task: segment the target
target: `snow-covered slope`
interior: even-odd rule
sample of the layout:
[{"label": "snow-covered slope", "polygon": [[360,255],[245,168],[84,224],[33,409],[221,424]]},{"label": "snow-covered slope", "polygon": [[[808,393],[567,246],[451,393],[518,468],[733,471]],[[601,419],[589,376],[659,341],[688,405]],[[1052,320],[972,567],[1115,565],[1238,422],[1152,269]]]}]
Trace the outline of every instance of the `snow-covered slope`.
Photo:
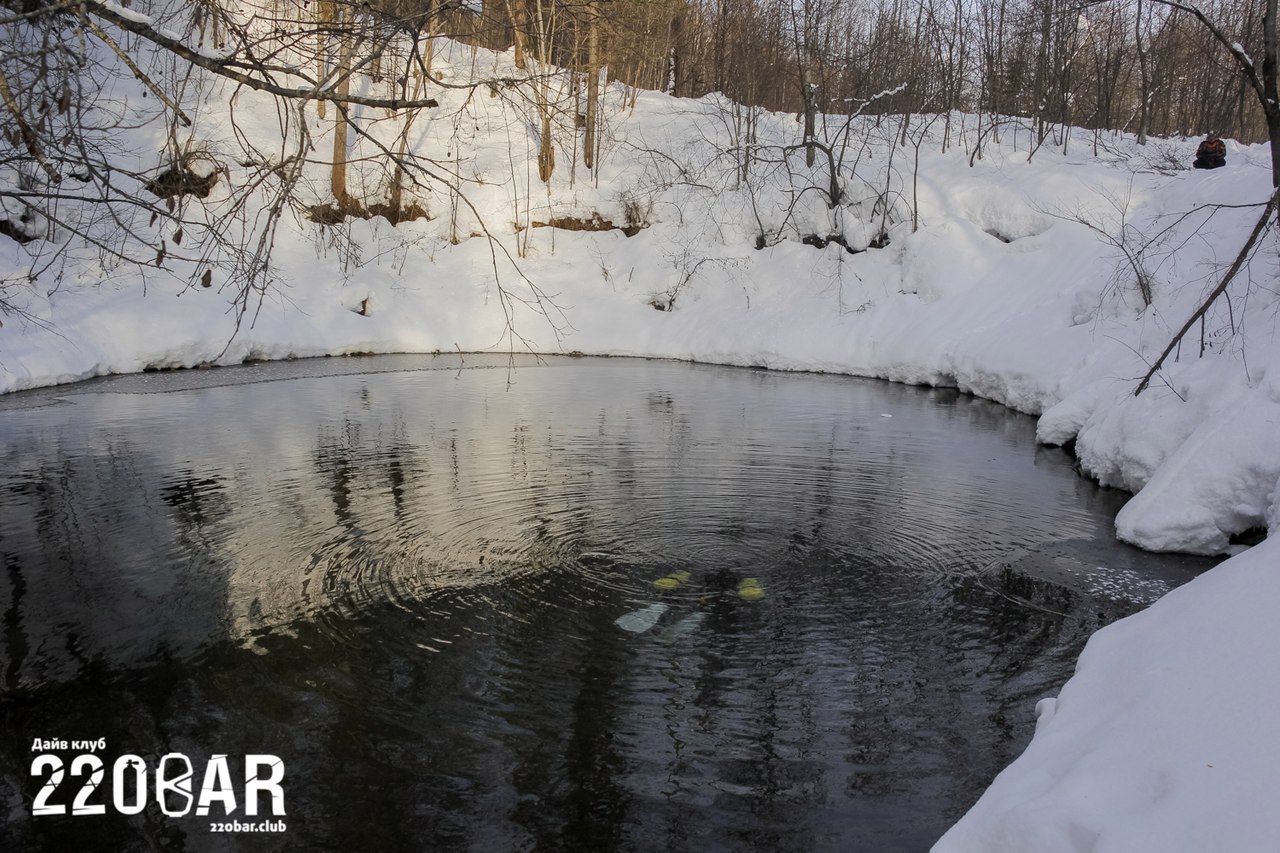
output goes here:
[{"label": "snow-covered slope", "polygon": [[[530,173],[537,128],[521,100],[455,91],[414,125],[413,146],[466,176],[467,205],[442,186],[418,194],[433,218],[392,226],[379,217],[334,228],[287,218],[275,240],[278,279],[237,330],[231,309],[234,287],[192,288],[187,269],[148,282],[90,263],[71,266],[56,287],[43,280],[14,300],[37,322],[9,319],[0,330],[0,392],[147,368],[358,352],[521,349],[672,357],[879,376],[898,381],[952,385],[1044,417],[1040,436],[1050,442],[1075,442],[1085,472],[1139,494],[1117,520],[1120,537],[1148,548],[1222,552],[1231,533],[1276,523],[1280,444],[1273,437],[1280,406],[1273,246],[1205,326],[1206,358],[1198,358],[1199,332],[1141,398],[1131,394],[1142,373],[1242,243],[1255,210],[1201,207],[1264,201],[1268,163],[1264,148],[1233,145],[1225,170],[1158,172],[1172,160],[1189,161],[1194,141],[1156,142],[1142,149],[1127,138],[1076,133],[1064,154],[1051,138],[1029,158],[1030,133],[1007,128],[998,144],[987,135],[980,160],[971,156],[978,134],[974,118],[953,116],[944,153],[943,121],[916,122],[903,147],[897,118],[854,120],[840,205],[827,208],[823,158],[810,170],[794,152],[782,169],[778,146],[796,141],[793,116],[761,115],[755,161],[743,182],[732,149],[732,106],[715,95],[695,102],[642,92],[633,105],[620,87],[608,90],[603,116],[609,130],[597,175],[575,165],[567,147],[549,186]],[[446,79],[510,72],[509,57],[453,44],[438,53],[435,66]],[[648,225],[635,236],[532,226],[559,216],[596,216],[621,224],[629,219]],[[247,109],[241,92],[235,113],[243,129],[264,138],[279,131],[272,111]],[[196,130],[215,157],[233,144],[214,107]],[[1142,253],[1156,302],[1145,309],[1124,251]],[[803,235],[838,236],[858,250],[883,233],[890,244],[851,255],[835,242],[821,249],[799,243]],[[28,248],[9,243],[0,259],[6,276],[21,273]],[[379,170],[355,165],[351,184],[373,187]],[[325,200],[324,169],[316,165],[308,192]],[[330,124],[314,116],[312,133],[321,149]]]},{"label": "snow-covered slope", "polygon": [[1280,833],[1280,813],[1268,801],[1280,781],[1275,745],[1276,685],[1280,683],[1280,659],[1268,652],[1278,641],[1274,617],[1270,610],[1241,604],[1280,596],[1280,544],[1273,538],[1171,593],[1145,611],[1102,629],[1090,639],[1074,675],[1057,698],[1041,702],[1035,737],[1023,755],[1001,774],[969,813],[933,847],[934,853],[1013,851],[1123,853],[1224,850],[1246,853],[1274,850]]},{"label": "snow-covered slope", "polygon": [[[607,133],[597,174],[573,165],[575,134],[562,134],[556,174],[542,185],[533,164],[537,124],[527,101],[485,88],[451,91],[413,126],[412,146],[464,177],[465,203],[443,184],[417,194],[432,216],[393,227],[378,217],[332,228],[286,218],[275,238],[276,283],[236,326],[233,287],[190,288],[192,265],[148,281],[85,260],[10,297],[28,318],[5,317],[0,333],[0,392],[118,372],[342,353],[507,349],[670,357],[786,369],[830,371],[957,387],[1039,415],[1042,441],[1074,444],[1084,473],[1137,493],[1116,521],[1119,536],[1147,548],[1219,553],[1235,532],[1280,528],[1280,346],[1276,336],[1276,244],[1272,233],[1249,269],[1141,396],[1132,395],[1140,377],[1236,255],[1269,192],[1269,156],[1262,147],[1229,144],[1228,167],[1210,173],[1168,168],[1190,162],[1195,140],[1154,141],[1144,148],[1123,136],[1076,133],[1035,146],[1026,128],[979,140],[974,118],[914,119],[903,144],[899,118],[853,120],[838,205],[828,206],[821,160],[809,170],[798,153],[781,162],[781,146],[798,141],[793,115],[760,115],[755,159],[742,179],[732,106],[716,96],[694,101],[610,88],[603,109]],[[1269,802],[1279,741],[1266,735],[1279,683],[1265,653],[1276,641],[1268,601],[1279,554],[1272,538],[1140,615],[1100,633],[1031,747],[938,849],[1003,851],[1096,849],[1139,850],[1262,849],[1277,832]],[[446,80],[511,73],[510,56],[442,44],[434,66]],[[236,179],[229,126],[216,107],[227,93],[211,85],[195,133]],[[243,132],[264,140],[279,132],[274,109],[255,109],[254,94],[242,92],[235,112]],[[593,218],[645,226],[635,234],[534,227],[555,217]],[[24,275],[31,247],[0,241],[0,278]],[[324,166],[316,163],[306,176],[315,204],[327,200]],[[379,170],[357,162],[351,184],[376,193]],[[310,114],[317,150],[327,150],[330,125]],[[1133,264],[1148,278],[1155,301],[1143,305]],[[821,248],[800,243],[806,235],[843,240]],[[217,189],[207,202],[214,217],[224,199]]]}]

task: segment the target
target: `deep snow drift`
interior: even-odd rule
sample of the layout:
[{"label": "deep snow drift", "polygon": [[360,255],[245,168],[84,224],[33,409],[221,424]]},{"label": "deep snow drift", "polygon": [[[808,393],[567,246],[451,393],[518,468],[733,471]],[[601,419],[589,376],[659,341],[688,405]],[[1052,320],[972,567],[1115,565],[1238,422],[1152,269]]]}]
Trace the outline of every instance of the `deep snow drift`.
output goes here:
[{"label": "deep snow drift", "polygon": [[[539,183],[533,163],[536,123],[527,103],[483,88],[451,91],[414,125],[412,145],[450,163],[467,201],[440,186],[420,198],[433,217],[392,226],[377,217],[334,227],[286,218],[274,243],[278,280],[236,328],[231,289],[190,287],[190,266],[149,279],[74,258],[62,277],[9,296],[29,318],[6,318],[0,332],[0,392],[119,372],[327,354],[513,349],[670,357],[786,369],[832,371],[957,387],[1039,415],[1042,441],[1074,444],[1084,473],[1137,493],[1116,520],[1119,536],[1147,548],[1222,553],[1235,532],[1280,526],[1280,370],[1274,233],[1238,282],[1141,396],[1132,395],[1138,380],[1241,247],[1269,191],[1269,157],[1264,147],[1229,144],[1226,169],[1187,171],[1196,140],[1155,141],[1142,148],[1126,137],[1078,132],[1035,148],[1029,131],[1010,124],[974,158],[979,126],[972,117],[915,117],[904,138],[899,118],[849,121],[841,201],[829,207],[822,157],[812,170],[779,149],[799,139],[793,115],[759,115],[757,158],[742,179],[732,106],[716,95],[694,101],[609,89],[603,106],[607,131],[597,175],[574,166],[570,131],[550,185]],[[1136,832],[1160,849],[1257,848],[1280,746],[1264,734],[1280,679],[1258,671],[1278,638],[1269,618],[1267,570],[1280,554],[1268,541],[1138,617],[1100,634],[1031,747],[940,849],[1042,850],[1087,848],[1092,838],[1132,851]],[[442,46],[435,67],[447,80],[512,72],[509,55]],[[226,118],[206,105],[194,131],[213,154],[233,150]],[[252,93],[241,93],[236,115],[246,134],[279,135],[274,109],[253,110]],[[595,216],[642,230],[570,231],[534,223]],[[3,243],[0,277],[24,276],[33,246]],[[316,202],[325,201],[324,168],[317,163],[311,178]],[[1256,730],[1221,722],[1219,707],[1255,722]],[[1150,283],[1154,302],[1143,305],[1134,265]],[[1128,799],[1117,795],[1116,767],[1126,767]],[[820,249],[800,242],[807,235],[841,239]],[[332,129],[313,115],[318,149]],[[211,218],[220,215],[218,189],[206,202]],[[834,139],[846,119],[830,119]]]},{"label": "deep snow drift", "polygon": [[1275,734],[1275,700],[1280,678],[1280,660],[1272,653],[1277,633],[1272,609],[1248,604],[1280,597],[1280,544],[1273,538],[1170,593],[1146,610],[1101,630],[1091,638],[1077,665],[1077,672],[1057,697],[1040,703],[1036,734],[1024,754],[1000,775],[971,811],[933,848],[935,853],[1086,850],[1102,853],[1227,850],[1274,851],[1280,832],[1280,813],[1267,802],[1280,783]]},{"label": "deep snow drift", "polygon": [[[415,123],[415,147],[450,155],[471,208],[440,188],[421,199],[434,218],[391,226],[380,217],[334,228],[286,218],[275,241],[278,282],[237,328],[230,308],[234,288],[191,288],[188,270],[175,258],[145,286],[127,270],[105,268],[94,255],[12,297],[35,321],[9,318],[0,330],[0,392],[155,367],[358,352],[521,349],[655,356],[878,376],[898,381],[952,385],[1043,417],[1042,440],[1075,443],[1085,473],[1138,494],[1117,519],[1119,536],[1149,549],[1222,553],[1232,533],[1277,524],[1280,445],[1273,438],[1280,413],[1274,241],[1254,260],[1251,273],[1207,319],[1201,359],[1199,330],[1140,398],[1131,394],[1139,378],[1243,243],[1257,209],[1204,207],[1265,202],[1269,159],[1263,146],[1231,146],[1228,167],[1213,172],[1169,171],[1170,163],[1188,163],[1196,141],[1155,141],[1144,149],[1127,139],[1076,132],[1064,155],[1051,136],[1028,160],[1031,133],[1010,127],[975,160],[976,120],[955,115],[944,154],[943,120],[916,118],[902,147],[898,118],[852,121],[841,204],[827,208],[823,158],[810,170],[796,152],[780,167],[778,145],[794,142],[798,129],[789,115],[761,115],[756,161],[745,183],[739,176],[730,106],[715,95],[695,102],[642,92],[633,108],[617,87],[604,100],[609,133],[595,177],[564,152],[549,187],[528,174],[534,124],[520,102],[459,92]],[[455,45],[435,61],[444,76],[510,72],[508,58]],[[636,236],[534,226],[559,216],[646,224]],[[209,108],[194,132],[214,152],[232,148],[226,124]],[[799,243],[807,235],[838,236],[856,250],[886,234],[889,245],[851,255],[837,242],[820,249]],[[31,247],[5,241],[2,275],[21,276]],[[276,126],[242,104],[235,115],[248,131],[280,134]],[[1144,308],[1126,253],[1138,256],[1155,296]],[[324,169],[317,164],[313,192],[324,201]],[[322,144],[329,125],[316,118],[312,134]],[[217,189],[206,206],[218,216]]]}]

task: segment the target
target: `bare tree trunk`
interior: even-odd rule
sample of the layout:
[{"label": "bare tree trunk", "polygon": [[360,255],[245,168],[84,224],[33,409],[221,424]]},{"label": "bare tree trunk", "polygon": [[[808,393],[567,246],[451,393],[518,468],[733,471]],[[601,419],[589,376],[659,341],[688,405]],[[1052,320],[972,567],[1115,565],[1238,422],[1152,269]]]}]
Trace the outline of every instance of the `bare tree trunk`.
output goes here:
[{"label": "bare tree trunk", "polygon": [[594,0],[589,1],[586,12],[589,17],[587,39],[587,78],[586,83],[585,134],[583,152],[583,162],[587,169],[594,169],[597,144],[597,133],[600,80],[600,61],[599,8]]},{"label": "bare tree trunk", "polygon": [[511,0],[505,0],[507,12],[513,29],[514,55],[514,63],[517,68],[523,70],[528,66],[525,52],[525,35],[526,19],[525,0],[516,0],[514,7]]},{"label": "bare tree trunk", "polygon": [[1263,90],[1260,94],[1267,125],[1272,165],[1273,187],[1280,188],[1280,85],[1277,80],[1280,75],[1278,54],[1277,19],[1277,0],[1267,0],[1264,18],[1264,56],[1262,70],[1262,84]]},{"label": "bare tree trunk", "polygon": [[23,112],[11,90],[6,76],[0,71],[0,96],[14,121],[28,153],[41,167],[52,183],[57,184],[61,181],[61,177],[48,160],[41,146],[37,135],[25,118]]},{"label": "bare tree trunk", "polygon": [[1138,0],[1135,27],[1135,41],[1139,67],[1140,89],[1139,94],[1140,98],[1137,137],[1137,143],[1144,146],[1147,141],[1147,130],[1149,122],[1150,82],[1149,78],[1147,49],[1143,39],[1143,23],[1144,5],[1143,0]]},{"label": "bare tree trunk", "polygon": [[[411,129],[420,111],[412,110],[406,116],[404,125],[399,135],[397,154],[390,191],[389,204],[394,218],[393,223],[398,222],[405,212],[403,201],[403,187],[405,175],[404,166],[408,149],[408,140]],[[425,81],[421,69],[406,69],[407,73],[412,74],[414,78],[413,99],[418,100],[421,96]],[[429,61],[426,67],[429,73]]]},{"label": "bare tree trunk", "polygon": [[816,137],[816,85],[811,81],[806,61],[801,58],[801,81],[803,101],[804,127],[804,138],[807,143],[805,157],[806,165],[810,167],[814,165],[816,157],[816,148],[813,143]]},{"label": "bare tree trunk", "polygon": [[[331,175],[331,190],[340,210],[349,203],[350,199],[347,188],[348,127],[347,114],[348,106],[337,105],[335,109]],[[343,35],[340,41],[336,91],[339,97],[346,98],[350,93],[350,85],[352,50],[350,36]]]},{"label": "bare tree trunk", "polygon": [[547,75],[550,64],[550,50],[552,22],[544,11],[543,0],[535,0],[536,45],[538,52],[539,73],[541,76],[536,85],[535,97],[540,118],[540,133],[538,159],[539,178],[545,183],[549,182],[555,167],[554,144],[552,136],[552,119],[549,88],[550,84]]},{"label": "bare tree trunk", "polygon": [[[335,18],[335,5],[334,0],[319,0],[316,10],[318,25],[316,37],[317,41],[317,61],[316,80],[322,80],[326,77],[329,39],[328,29],[332,24]],[[317,115],[322,119],[326,118],[326,100],[320,99],[316,101]]]}]

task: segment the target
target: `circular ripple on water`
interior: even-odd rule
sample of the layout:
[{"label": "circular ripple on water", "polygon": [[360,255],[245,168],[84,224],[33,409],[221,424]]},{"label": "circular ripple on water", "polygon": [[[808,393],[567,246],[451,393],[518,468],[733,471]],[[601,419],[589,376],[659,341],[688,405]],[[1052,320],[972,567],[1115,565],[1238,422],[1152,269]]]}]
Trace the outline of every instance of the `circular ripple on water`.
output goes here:
[{"label": "circular ripple on water", "polygon": [[[651,362],[575,361],[524,364],[519,370],[405,370],[236,385],[196,385],[173,392],[71,394],[68,405],[9,409],[4,457],[14,462],[0,477],[0,540],[5,550],[4,690],[31,692],[40,735],[80,730],[122,745],[149,738],[161,752],[178,731],[207,754],[280,750],[294,778],[299,847],[434,849],[604,849],[637,842],[716,849],[886,849],[902,837],[923,848],[1029,736],[1033,703],[1063,680],[1089,631],[1130,608],[1151,567],[1112,541],[1111,519],[1122,498],[1079,479],[1062,453],[1036,450],[1031,420],[964,396],[833,377],[791,376]],[[343,822],[355,790],[363,820]],[[30,737],[6,765],[21,767]]]}]

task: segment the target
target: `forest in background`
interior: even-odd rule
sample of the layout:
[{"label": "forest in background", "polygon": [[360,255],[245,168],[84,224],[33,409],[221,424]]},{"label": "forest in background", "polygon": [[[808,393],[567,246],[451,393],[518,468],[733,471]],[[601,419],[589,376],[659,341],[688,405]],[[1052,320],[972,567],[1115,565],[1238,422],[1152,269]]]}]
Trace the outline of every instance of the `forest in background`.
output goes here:
[{"label": "forest in background", "polygon": [[[716,91],[741,104],[797,113],[842,113],[886,90],[894,90],[867,111],[880,114],[961,112],[1032,119],[1045,130],[1062,124],[1164,136],[1200,134],[1210,130],[1251,143],[1267,139],[1265,122],[1237,65],[1204,25],[1180,6],[1148,0],[1105,2],[1070,0],[600,0],[487,0],[479,6],[429,0],[375,0],[371,7],[394,21],[435,20],[441,32],[497,50],[512,46],[570,69],[606,69],[610,79],[687,98]],[[1193,4],[1250,57],[1263,54],[1262,7],[1246,0],[1210,0]]]},{"label": "forest in background", "polygon": [[[181,269],[194,287],[229,281],[239,294],[237,316],[269,285],[276,226],[287,211],[323,226],[376,215],[395,223],[432,216],[426,196],[448,197],[454,220],[481,181],[464,171],[459,144],[442,151],[420,144],[423,113],[461,124],[480,98],[498,99],[526,124],[536,152],[511,149],[511,178],[528,163],[548,190],[554,174],[594,182],[607,120],[600,99],[610,81],[631,102],[645,89],[691,98],[718,91],[729,142],[722,150],[745,183],[761,163],[790,172],[801,151],[807,180],[833,210],[847,203],[866,122],[895,116],[887,132],[918,155],[926,132],[943,147],[962,146],[972,162],[1008,130],[1031,157],[1041,146],[1068,148],[1072,127],[1092,128],[1095,151],[1119,131],[1145,138],[1215,131],[1247,141],[1271,140],[1274,183],[1280,182],[1280,98],[1276,97],[1275,1],[1220,0],[1194,7],[1171,0],[989,0],[359,0],[162,1],[0,0],[0,100],[8,117],[0,145],[0,233],[26,246],[33,260],[22,278],[0,281],[0,309],[21,311],[9,294],[44,275],[59,276],[75,243],[98,254],[97,268]],[[433,66],[433,53],[445,41],[510,52],[508,70],[446,76]],[[796,116],[794,141],[761,140],[756,132],[768,111]],[[451,229],[452,241],[491,234],[482,222],[480,231]]]},{"label": "forest in background", "polygon": [[[176,3],[171,0],[0,0],[0,233],[0,369],[9,390],[108,373],[327,354],[461,350],[588,351],[843,372],[962,388],[1032,413],[1065,406],[1049,441],[1070,442],[1094,413],[1116,427],[1076,445],[1084,471],[1139,494],[1117,528],[1143,546],[1221,551],[1228,537],[1271,517],[1275,485],[1270,387],[1259,382],[1276,351],[1273,220],[1280,201],[1280,100],[1276,87],[1276,0],[1206,11],[1168,2],[1086,4],[1037,19],[1044,28],[1014,26],[996,4],[953,7],[955,28],[934,26],[935,8],[916,3],[899,16],[915,52],[861,51],[884,71],[842,62],[840,50],[882,38],[872,7],[816,6],[719,6],[722,40],[706,7],[636,2],[372,5],[294,0]],[[1101,18],[1129,10],[1136,35],[1147,21],[1203,38],[1204,49],[1176,54],[1190,74],[1219,62],[1241,118],[1267,130],[1268,146],[1230,145],[1228,169],[1192,174],[1193,140],[1087,127],[1085,53]],[[1041,88],[1072,92],[1070,123],[1043,97],[997,108],[975,44],[1001,32],[1003,76],[1017,54],[1042,65]],[[1107,55],[1130,73],[1093,82],[1147,84],[1147,96],[1117,95],[1114,117],[1159,118],[1155,41]],[[719,73],[728,88],[773,85],[782,110],[717,94],[693,97]],[[1221,441],[1222,453],[1173,454],[1194,425]],[[1179,461],[1152,489],[1152,458]],[[1239,41],[1257,15],[1262,46]],[[774,40],[745,26],[773,20]],[[1164,415],[1186,430],[1149,429]],[[948,55],[943,33],[967,33]],[[831,50],[808,48],[830,34]]]}]

